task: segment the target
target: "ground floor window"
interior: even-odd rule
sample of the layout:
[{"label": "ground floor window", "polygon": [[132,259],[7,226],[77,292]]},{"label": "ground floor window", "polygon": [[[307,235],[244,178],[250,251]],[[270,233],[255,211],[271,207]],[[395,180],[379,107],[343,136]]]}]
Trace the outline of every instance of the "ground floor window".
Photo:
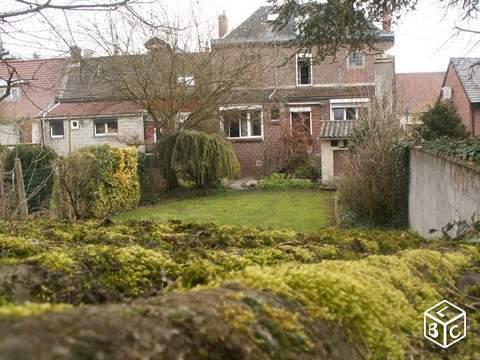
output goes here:
[{"label": "ground floor window", "polygon": [[225,135],[229,138],[257,138],[262,137],[262,114],[261,110],[227,110],[223,112],[224,129]]},{"label": "ground floor window", "polygon": [[311,111],[311,108],[290,108],[291,124],[291,128],[297,132],[301,132],[307,134],[312,134]]},{"label": "ground floor window", "polygon": [[118,120],[116,119],[96,119],[94,122],[94,126],[95,136],[99,136],[116,135],[118,134]]},{"label": "ground floor window", "polygon": [[58,120],[54,121],[50,121],[50,130],[51,138],[63,138],[64,136],[64,124],[63,120]]}]

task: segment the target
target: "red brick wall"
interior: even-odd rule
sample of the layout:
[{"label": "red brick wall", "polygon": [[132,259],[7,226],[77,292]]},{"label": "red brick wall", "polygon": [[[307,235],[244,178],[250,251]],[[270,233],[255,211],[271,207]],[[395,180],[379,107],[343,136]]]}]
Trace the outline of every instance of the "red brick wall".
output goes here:
[{"label": "red brick wall", "polygon": [[[468,98],[464,91],[463,87],[459,79],[455,70],[451,64],[447,71],[446,80],[444,86],[448,86],[452,88],[452,102],[457,109],[459,114],[462,119],[463,123],[469,132],[472,132],[471,112],[470,103]],[[477,129],[477,134],[480,133]]]},{"label": "red brick wall", "polygon": [[[249,176],[258,177],[269,173],[273,170],[281,170],[277,167],[282,146],[281,135],[283,126],[289,126],[290,122],[290,107],[310,107],[312,111],[311,114],[313,146],[313,154],[319,155],[321,151],[319,138],[321,123],[322,120],[329,120],[330,116],[330,109],[329,102],[327,101],[322,105],[314,105],[286,106],[283,104],[263,104],[264,133],[264,140],[231,140],[241,166],[241,177]],[[281,108],[281,116],[280,121],[272,122],[270,116],[270,110],[272,106],[277,106]],[[263,166],[257,166],[257,161],[261,161]]]},{"label": "red brick wall", "polygon": [[478,105],[474,107],[474,118],[475,126],[474,124],[475,129],[474,129],[475,134],[473,135],[478,136],[480,136],[480,108]]}]

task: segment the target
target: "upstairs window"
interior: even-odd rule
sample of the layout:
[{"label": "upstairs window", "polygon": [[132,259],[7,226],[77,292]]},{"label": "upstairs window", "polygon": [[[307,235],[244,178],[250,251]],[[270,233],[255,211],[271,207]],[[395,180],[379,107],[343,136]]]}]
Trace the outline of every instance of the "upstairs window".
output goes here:
[{"label": "upstairs window", "polygon": [[195,86],[195,80],[194,76],[188,75],[190,76],[178,76],[177,80],[177,84],[191,87]]},{"label": "upstairs window", "polygon": [[296,59],[297,75],[297,86],[303,86],[312,85],[313,81],[312,70],[312,58],[311,54],[298,54]]},{"label": "upstairs window", "polygon": [[260,138],[262,135],[261,110],[242,111],[236,110],[228,110],[223,113],[224,127],[225,135],[229,138]]},{"label": "upstairs window", "polygon": [[363,68],[365,65],[365,55],[361,52],[356,52],[354,53],[350,53],[347,58],[347,62],[348,68]]},{"label": "upstairs window", "polygon": [[63,138],[64,136],[64,124],[63,120],[54,120],[50,121],[50,132],[51,138]]},{"label": "upstairs window", "polygon": [[[10,94],[3,100],[8,101],[17,101],[21,99],[21,88],[19,87],[11,87],[10,90]],[[0,88],[0,96],[3,96],[7,91],[7,89],[5,88]]]},{"label": "upstairs window", "polygon": [[94,128],[95,136],[100,136],[117,135],[118,133],[118,120],[116,119],[96,119],[94,122]]}]

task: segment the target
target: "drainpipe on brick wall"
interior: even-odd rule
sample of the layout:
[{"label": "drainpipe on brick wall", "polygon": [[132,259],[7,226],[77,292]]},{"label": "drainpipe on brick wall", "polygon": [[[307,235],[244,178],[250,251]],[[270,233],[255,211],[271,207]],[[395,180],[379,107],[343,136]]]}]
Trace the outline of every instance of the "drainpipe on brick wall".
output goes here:
[{"label": "drainpipe on brick wall", "polygon": [[[269,96],[269,100],[272,100],[273,97],[277,91],[278,85],[278,68],[275,63],[274,73],[274,77],[275,87],[273,91]],[[277,58],[277,47],[276,36],[274,39],[274,52],[275,62]]]},{"label": "drainpipe on brick wall", "polygon": [[474,104],[470,103],[470,117],[472,133],[472,136],[474,136],[476,135],[475,130],[475,109]]}]

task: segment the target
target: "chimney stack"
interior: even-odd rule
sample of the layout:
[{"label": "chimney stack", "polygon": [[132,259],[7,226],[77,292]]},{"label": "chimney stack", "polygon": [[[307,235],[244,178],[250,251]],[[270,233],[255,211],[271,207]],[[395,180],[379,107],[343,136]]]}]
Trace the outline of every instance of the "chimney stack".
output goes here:
[{"label": "chimney stack", "polygon": [[218,17],[218,28],[219,36],[220,40],[222,38],[228,33],[229,29],[228,23],[228,19],[225,12]]},{"label": "chimney stack", "polygon": [[392,18],[391,12],[390,11],[386,11],[383,16],[382,23],[382,27],[383,31],[387,32],[391,32]]},{"label": "chimney stack", "polygon": [[76,45],[72,45],[74,46],[70,46],[70,57],[74,60],[81,60],[82,55],[82,51],[81,48]]}]

